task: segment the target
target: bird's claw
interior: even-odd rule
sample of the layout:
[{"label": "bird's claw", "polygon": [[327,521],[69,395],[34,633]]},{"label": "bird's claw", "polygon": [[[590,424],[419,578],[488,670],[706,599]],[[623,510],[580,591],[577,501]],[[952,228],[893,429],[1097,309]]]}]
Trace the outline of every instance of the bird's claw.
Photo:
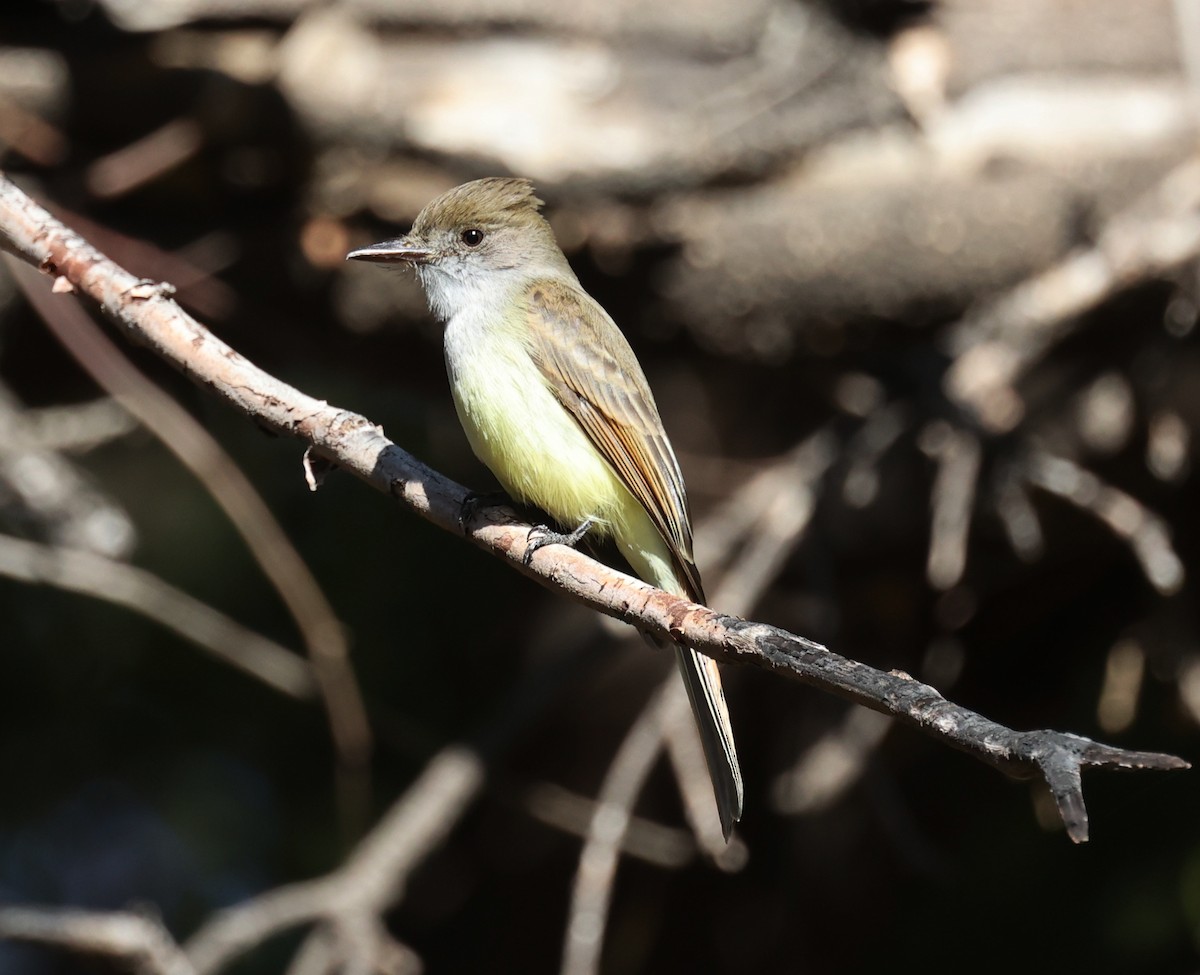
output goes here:
[{"label": "bird's claw", "polygon": [[526,549],[522,559],[524,565],[528,566],[531,562],[533,555],[540,549],[548,545],[559,544],[574,547],[587,533],[594,525],[596,520],[592,517],[588,517],[571,532],[563,533],[544,525],[533,526],[528,533]]},{"label": "bird's claw", "polygon": [[460,532],[467,534],[468,526],[482,509],[500,506],[513,506],[513,500],[503,491],[475,492],[471,491],[467,495],[460,507],[458,518]]}]

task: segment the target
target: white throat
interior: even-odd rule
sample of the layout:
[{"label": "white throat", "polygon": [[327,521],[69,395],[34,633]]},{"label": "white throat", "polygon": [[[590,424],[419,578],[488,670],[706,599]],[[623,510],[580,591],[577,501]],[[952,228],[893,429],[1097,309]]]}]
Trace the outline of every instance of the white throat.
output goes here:
[{"label": "white throat", "polygon": [[488,267],[471,260],[444,259],[435,264],[419,265],[415,269],[426,293],[431,312],[443,323],[461,315],[489,317],[503,315],[533,281],[543,279],[560,280],[578,288],[578,280],[568,266],[535,265],[531,262],[509,267]]}]

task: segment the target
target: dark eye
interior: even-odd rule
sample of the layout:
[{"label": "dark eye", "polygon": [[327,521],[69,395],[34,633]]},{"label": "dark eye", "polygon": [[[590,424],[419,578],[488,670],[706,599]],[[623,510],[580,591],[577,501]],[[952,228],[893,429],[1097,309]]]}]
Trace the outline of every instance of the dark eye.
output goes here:
[{"label": "dark eye", "polygon": [[476,247],[484,240],[484,232],[476,228],[472,228],[463,231],[460,238],[468,247]]}]

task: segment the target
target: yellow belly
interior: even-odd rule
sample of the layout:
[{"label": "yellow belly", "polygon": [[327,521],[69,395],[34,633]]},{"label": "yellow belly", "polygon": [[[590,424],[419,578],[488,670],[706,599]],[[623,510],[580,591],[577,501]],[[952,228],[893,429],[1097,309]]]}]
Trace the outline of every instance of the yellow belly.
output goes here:
[{"label": "yellow belly", "polygon": [[[520,501],[538,507],[569,531],[591,517],[597,534],[612,535],[638,575],[661,588],[678,589],[668,549],[645,511],[550,389],[544,377],[519,340],[488,330],[473,330],[469,336],[447,335],[447,366],[457,413],[474,453],[490,469],[507,492]],[[469,351],[454,345],[470,340]]]}]

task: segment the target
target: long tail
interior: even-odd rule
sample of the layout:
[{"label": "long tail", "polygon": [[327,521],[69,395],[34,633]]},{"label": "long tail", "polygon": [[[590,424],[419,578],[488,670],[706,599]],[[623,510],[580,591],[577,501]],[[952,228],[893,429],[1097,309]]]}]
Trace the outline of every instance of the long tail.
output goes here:
[{"label": "long tail", "polygon": [[676,647],[676,658],[688,695],[696,722],[714,789],[720,821],[725,839],[729,839],[734,823],[741,819],[743,805],[743,784],[733,738],[732,728],[716,662],[689,648]]},{"label": "long tail", "polygon": [[[728,708],[724,697],[719,669],[715,661],[699,654],[694,649],[676,646],[676,656],[679,670],[688,694],[712,782],[723,835],[728,841],[734,825],[741,818],[743,807],[743,786]],[[690,561],[676,554],[644,515],[645,521],[641,531],[628,531],[616,536],[616,542],[639,576],[667,591],[674,592],[700,603],[706,602],[698,572]]]}]

